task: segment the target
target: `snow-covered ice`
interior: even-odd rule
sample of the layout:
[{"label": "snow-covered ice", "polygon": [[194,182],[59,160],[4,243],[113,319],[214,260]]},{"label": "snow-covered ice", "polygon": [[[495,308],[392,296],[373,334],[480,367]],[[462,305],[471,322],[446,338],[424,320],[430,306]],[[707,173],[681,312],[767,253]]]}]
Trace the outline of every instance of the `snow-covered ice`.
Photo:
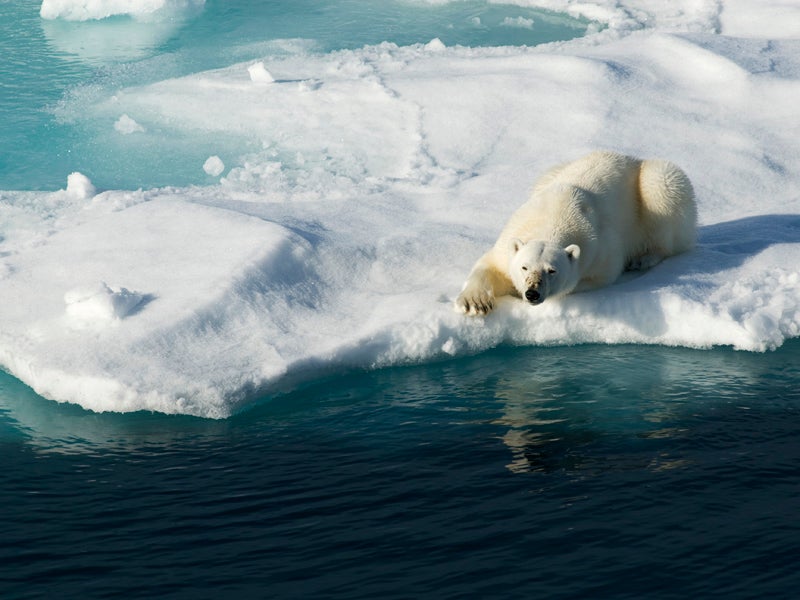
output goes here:
[{"label": "snow-covered ice", "polygon": [[[332,371],[402,364],[470,354],[501,344],[638,343],[767,351],[800,334],[800,46],[793,23],[800,11],[784,1],[525,0],[520,5],[549,7],[601,21],[605,27],[582,39],[537,47],[464,48],[435,43],[403,47],[387,44],[319,55],[305,50],[264,58],[261,67],[275,82],[255,86],[251,63],[197,73],[62,107],[114,124],[124,115],[135,123],[193,138],[241,140],[242,156],[226,158],[229,170],[218,184],[200,187],[97,191],[83,175],[56,192],[0,191],[0,365],[44,396],[98,410],[149,410],[223,418],[265,394]],[[690,174],[698,199],[700,222],[698,249],[604,289],[534,306],[507,298],[486,318],[461,317],[450,306],[467,273],[545,168],[597,148],[672,160]],[[94,2],[43,2],[62,11],[93,7]]]}]

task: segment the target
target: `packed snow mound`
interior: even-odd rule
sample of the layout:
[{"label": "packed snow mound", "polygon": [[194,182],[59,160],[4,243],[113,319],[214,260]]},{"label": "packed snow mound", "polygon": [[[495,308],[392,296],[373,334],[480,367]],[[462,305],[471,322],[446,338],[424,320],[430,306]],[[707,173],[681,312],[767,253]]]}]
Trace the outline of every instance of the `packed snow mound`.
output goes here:
[{"label": "packed snow mound", "polygon": [[[767,351],[800,334],[800,161],[797,125],[800,121],[800,41],[732,38],[693,25],[711,2],[681,2],[671,25],[620,36],[605,36],[536,48],[463,48],[434,43],[400,48],[390,43],[328,54],[288,53],[262,60],[271,84],[251,62],[114,92],[113,96],[66,99],[60,108],[67,119],[94,119],[103,135],[126,114],[133,123],[147,123],[146,135],[240,146],[240,156],[208,151],[196,164],[220,182],[204,187],[98,191],[81,175],[57,192],[0,192],[0,313],[0,365],[46,397],[102,411],[148,410],[223,418],[266,395],[329,372],[412,363],[470,354],[503,344],[641,343]],[[547,168],[597,148],[671,160],[687,171],[697,193],[700,222],[698,248],[643,273],[627,274],[613,286],[534,306],[506,297],[486,319],[455,314],[451,304],[474,261],[492,244],[506,219],[523,202],[534,179]],[[640,8],[666,4],[643,1],[581,3],[602,12],[627,7],[630,18],[644,18]]]},{"label": "packed snow mound", "polygon": [[79,172],[73,172],[68,177],[67,182],[66,193],[77,199],[88,199],[95,195],[96,190],[90,179],[81,173]]},{"label": "packed snow mound", "polygon": [[132,292],[123,287],[116,290],[112,289],[104,281],[94,286],[76,288],[65,293],[66,314],[78,325],[90,325],[106,323],[124,318],[142,303],[145,297],[142,293]]},{"label": "packed snow mound", "polygon": [[274,78],[266,69],[263,62],[258,62],[247,68],[252,82],[268,84],[274,82]]},{"label": "packed snow mound", "polygon": [[141,19],[147,20],[159,15],[168,16],[178,13],[202,9],[206,0],[43,0],[40,10],[40,16],[47,20],[60,19],[76,21],[99,20],[114,16],[126,15]]}]

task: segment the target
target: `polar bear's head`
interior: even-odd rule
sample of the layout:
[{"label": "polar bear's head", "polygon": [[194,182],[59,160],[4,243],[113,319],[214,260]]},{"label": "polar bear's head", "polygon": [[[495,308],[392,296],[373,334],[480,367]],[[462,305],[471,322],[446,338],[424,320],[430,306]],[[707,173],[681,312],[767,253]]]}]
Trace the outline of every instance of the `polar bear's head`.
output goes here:
[{"label": "polar bear's head", "polygon": [[555,244],[539,241],[530,241],[526,243],[514,238],[510,243],[510,252],[509,273],[514,286],[521,296],[533,305],[539,304],[547,298],[567,294],[575,288],[579,279],[578,259],[580,254],[580,247],[573,244],[563,248]]}]

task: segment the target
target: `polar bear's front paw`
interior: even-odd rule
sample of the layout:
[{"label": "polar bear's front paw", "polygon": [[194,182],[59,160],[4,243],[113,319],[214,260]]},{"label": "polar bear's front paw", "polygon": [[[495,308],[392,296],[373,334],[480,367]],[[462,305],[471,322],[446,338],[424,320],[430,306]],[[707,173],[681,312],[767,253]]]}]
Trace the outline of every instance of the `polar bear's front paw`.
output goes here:
[{"label": "polar bear's front paw", "polygon": [[492,290],[464,290],[455,301],[454,306],[457,311],[469,315],[484,315],[489,313],[494,307],[495,298]]}]

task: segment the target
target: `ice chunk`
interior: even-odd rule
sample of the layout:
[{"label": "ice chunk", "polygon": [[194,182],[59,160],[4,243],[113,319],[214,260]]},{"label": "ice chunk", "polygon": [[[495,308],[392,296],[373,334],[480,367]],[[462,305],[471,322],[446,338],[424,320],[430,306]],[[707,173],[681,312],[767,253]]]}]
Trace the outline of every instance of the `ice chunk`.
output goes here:
[{"label": "ice chunk", "polygon": [[274,82],[274,78],[266,69],[263,62],[258,62],[248,67],[250,78],[252,82],[266,84]]},{"label": "ice chunk", "polygon": [[222,160],[217,156],[213,155],[206,160],[203,165],[203,170],[209,175],[215,177],[221,175],[224,170],[225,166]]},{"label": "ice chunk", "polygon": [[74,172],[68,175],[66,192],[75,199],[88,199],[93,197],[96,193],[96,189],[88,177],[79,172]]},{"label": "ice chunk", "polygon": [[446,49],[446,45],[438,38],[434,38],[429,42],[425,45],[425,49],[429,51],[436,52],[442,51],[442,50]]},{"label": "ice chunk", "polygon": [[65,293],[64,298],[67,316],[75,322],[82,324],[102,324],[125,318],[137,307],[141,304],[145,297],[142,293],[130,291],[123,287],[114,290],[103,281],[95,286],[75,288]]}]

